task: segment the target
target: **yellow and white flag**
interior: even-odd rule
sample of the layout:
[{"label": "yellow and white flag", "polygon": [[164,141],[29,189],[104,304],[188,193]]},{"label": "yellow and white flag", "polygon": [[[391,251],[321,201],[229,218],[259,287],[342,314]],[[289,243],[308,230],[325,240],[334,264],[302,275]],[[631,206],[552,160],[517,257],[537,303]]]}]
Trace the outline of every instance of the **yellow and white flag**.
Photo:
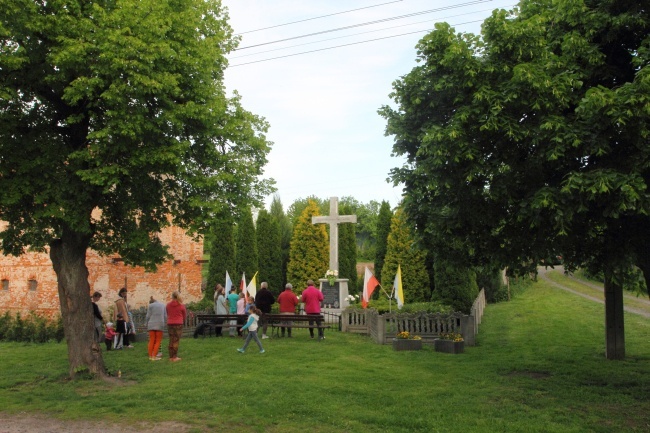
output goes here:
[{"label": "yellow and white flag", "polygon": [[401,268],[398,264],[398,269],[395,277],[393,287],[394,287],[395,297],[398,305],[398,309],[402,309],[404,302],[404,297],[402,284],[401,273]]}]

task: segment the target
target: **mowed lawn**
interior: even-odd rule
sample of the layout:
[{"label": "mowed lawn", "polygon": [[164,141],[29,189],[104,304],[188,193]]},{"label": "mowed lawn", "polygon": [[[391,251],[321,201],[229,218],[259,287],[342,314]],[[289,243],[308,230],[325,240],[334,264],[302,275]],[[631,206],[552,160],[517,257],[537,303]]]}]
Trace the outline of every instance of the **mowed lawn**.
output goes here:
[{"label": "mowed lawn", "polygon": [[88,380],[68,381],[65,344],[32,345],[0,343],[0,410],[8,414],[36,413],[63,419],[97,419],[132,427],[171,420],[189,425],[190,431],[267,432],[650,432],[650,320],[626,313],[626,361],[609,361],[604,358],[604,307],[539,281],[508,303],[487,306],[476,345],[460,355],[440,354],[429,348],[419,352],[394,352],[391,347],[373,344],[368,337],[329,331],[324,342],[309,339],[307,332],[296,332],[295,338],[263,340],[267,352],[260,355],[253,344],[244,355],[235,351],[242,341],[234,338],[182,339],[180,349],[181,363],[148,361],[144,342],[132,350],[104,353],[109,370],[123,372],[119,383]]}]

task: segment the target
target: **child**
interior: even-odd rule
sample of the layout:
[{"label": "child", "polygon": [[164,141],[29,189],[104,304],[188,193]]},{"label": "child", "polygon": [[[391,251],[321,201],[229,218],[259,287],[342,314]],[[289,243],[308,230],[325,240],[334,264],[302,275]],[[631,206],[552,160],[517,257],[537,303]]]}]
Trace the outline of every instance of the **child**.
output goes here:
[{"label": "child", "polygon": [[123,338],[126,331],[126,322],[123,317],[122,313],[118,313],[116,323],[116,334],[114,340],[114,349],[118,350],[123,348]]},{"label": "child", "polygon": [[112,347],[113,341],[116,334],[115,330],[113,328],[113,323],[109,321],[106,325],[105,338],[105,343],[107,351],[110,351]]},{"label": "child", "polygon": [[256,342],[260,350],[260,353],[265,353],[260,340],[257,335],[258,324],[259,318],[262,313],[257,307],[251,306],[249,310],[250,314],[247,323],[242,327],[242,331],[248,329],[248,334],[244,344],[242,348],[236,350],[243,354],[251,339],[255,339]]}]

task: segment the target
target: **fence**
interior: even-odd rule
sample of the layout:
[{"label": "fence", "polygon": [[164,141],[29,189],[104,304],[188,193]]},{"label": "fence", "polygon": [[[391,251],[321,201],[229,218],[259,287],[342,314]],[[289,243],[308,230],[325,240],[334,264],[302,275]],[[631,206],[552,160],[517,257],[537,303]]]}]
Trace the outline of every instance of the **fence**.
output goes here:
[{"label": "fence", "polygon": [[357,333],[369,335],[377,344],[390,344],[397,333],[404,331],[420,336],[424,342],[430,344],[443,333],[454,332],[462,334],[466,345],[471,346],[476,345],[476,337],[486,303],[484,290],[481,290],[473,305],[469,316],[458,313],[448,314],[434,313],[419,313],[411,314],[387,313],[380,315],[375,309],[347,309],[343,311],[341,319],[343,332]]}]

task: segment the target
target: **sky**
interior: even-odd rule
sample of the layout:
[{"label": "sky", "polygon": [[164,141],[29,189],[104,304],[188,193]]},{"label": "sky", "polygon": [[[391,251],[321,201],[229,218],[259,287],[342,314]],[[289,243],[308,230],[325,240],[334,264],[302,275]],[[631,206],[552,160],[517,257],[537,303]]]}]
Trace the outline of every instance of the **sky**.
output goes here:
[{"label": "sky", "polygon": [[[277,191],[285,210],[296,200],[314,195],[320,198],[351,196],[362,203],[387,200],[394,207],[401,201],[402,186],[387,182],[390,170],[403,164],[404,158],[392,156],[393,137],[384,135],[386,122],[377,112],[383,105],[394,105],[390,97],[393,82],[411,71],[417,64],[416,43],[439,22],[447,22],[459,32],[480,33],[480,24],[495,9],[513,9],[515,0],[397,0],[222,0],[230,15],[230,24],[242,39],[237,50],[229,54],[229,66],[225,73],[225,86],[229,94],[236,90],[241,96],[243,108],[266,119],[271,126],[266,138],[273,143],[263,177],[275,179]],[[267,209],[272,199],[270,195],[266,201]]]}]

